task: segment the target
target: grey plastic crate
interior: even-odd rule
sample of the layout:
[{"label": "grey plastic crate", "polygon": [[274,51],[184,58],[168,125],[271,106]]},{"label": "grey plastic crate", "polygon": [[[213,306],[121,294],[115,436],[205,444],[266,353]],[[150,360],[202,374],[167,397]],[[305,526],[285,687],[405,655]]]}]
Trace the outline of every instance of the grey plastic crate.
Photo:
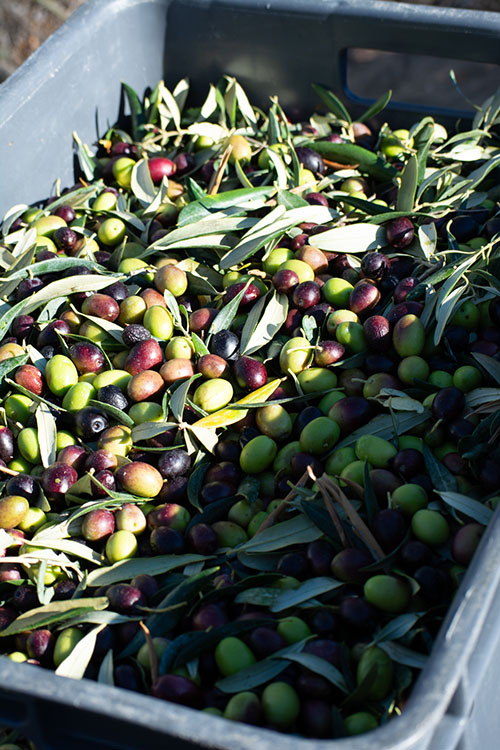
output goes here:
[{"label": "grey plastic crate", "polygon": [[[0,215],[17,203],[31,203],[50,195],[57,177],[65,185],[73,184],[72,133],[75,129],[84,142],[91,143],[115,120],[120,107],[120,81],[126,81],[139,92],[163,78],[170,85],[188,74],[195,99],[205,93],[207,84],[225,73],[236,75],[253,101],[266,105],[269,95],[278,94],[284,107],[307,110],[316,103],[310,85],[316,79],[348,99],[345,89],[345,51],[351,46],[500,63],[500,15],[363,0],[90,0],[0,88]],[[442,627],[432,655],[414,689],[403,715],[366,736],[330,741],[311,741],[239,724],[137,694],[87,681],[75,682],[46,671],[0,658],[0,724],[18,728],[35,741],[38,750],[113,750],[139,750],[150,747],[194,748],[209,747],[223,750],[273,750],[278,741],[282,750],[431,750],[494,750],[500,746],[500,713],[497,696],[500,659],[500,516],[496,513]],[[420,108],[393,104],[393,118],[415,118]],[[452,120],[457,114],[434,110],[439,117]],[[358,103],[349,104],[355,115]]]}]

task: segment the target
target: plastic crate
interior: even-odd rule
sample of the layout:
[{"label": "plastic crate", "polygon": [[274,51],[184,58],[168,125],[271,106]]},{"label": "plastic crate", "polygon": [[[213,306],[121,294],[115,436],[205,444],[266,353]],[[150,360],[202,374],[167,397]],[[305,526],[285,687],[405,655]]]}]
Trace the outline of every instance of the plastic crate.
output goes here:
[{"label": "plastic crate", "polygon": [[[125,81],[141,92],[162,77],[170,85],[186,75],[191,77],[193,97],[204,94],[207,84],[226,72],[237,77],[253,101],[265,105],[270,94],[278,94],[283,106],[306,109],[315,105],[310,83],[318,79],[349,100],[345,92],[345,50],[351,46],[500,63],[500,15],[364,0],[142,0],[90,0],[0,88],[0,214],[16,203],[34,202],[51,194],[54,179],[60,178],[62,185],[73,184],[72,133],[75,129],[83,141],[91,143],[115,120],[120,106],[120,81]],[[137,750],[149,747],[194,748],[209,747],[221,750],[273,750],[278,741],[282,750],[317,750],[322,747],[343,750],[488,750],[500,747],[500,713],[497,709],[497,675],[500,668],[500,515],[495,514],[442,627],[432,655],[415,686],[403,715],[365,736],[335,740],[313,741],[235,723],[138,694],[84,680],[78,682],[55,676],[52,672],[0,658],[0,724],[17,728],[35,741],[38,750],[88,750]],[[415,119],[420,108],[392,104],[394,118]],[[433,110],[437,116],[451,119],[455,114]]]}]

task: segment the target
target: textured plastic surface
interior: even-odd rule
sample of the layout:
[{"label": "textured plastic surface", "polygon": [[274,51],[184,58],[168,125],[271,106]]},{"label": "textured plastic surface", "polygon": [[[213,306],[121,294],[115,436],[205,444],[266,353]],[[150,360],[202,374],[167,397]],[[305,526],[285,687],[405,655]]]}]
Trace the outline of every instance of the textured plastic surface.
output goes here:
[{"label": "textured plastic surface", "polygon": [[[91,143],[116,119],[120,104],[120,80],[141,91],[163,77],[169,85],[187,75],[191,78],[193,95],[205,93],[207,84],[225,72],[237,76],[253,101],[266,105],[269,95],[277,93],[284,107],[307,109],[315,103],[310,84],[317,79],[343,96],[345,85],[345,49],[356,46],[500,63],[500,15],[362,0],[89,0],[0,90],[0,215],[14,204],[32,202],[50,195],[57,177],[65,185],[73,184],[71,131],[76,130],[84,142]],[[73,682],[41,669],[0,659],[0,725],[17,727],[33,739],[38,750],[113,750],[137,750],[149,747],[191,748],[210,747],[225,750],[273,750],[278,740],[281,750],[316,750],[323,746],[343,750],[492,750],[500,745],[500,713],[495,706],[500,665],[500,515],[496,513],[444,623],[431,658],[416,685],[404,714],[369,735],[332,741],[311,741],[258,729],[90,681]],[[394,116],[415,116],[417,110],[395,106]]]}]

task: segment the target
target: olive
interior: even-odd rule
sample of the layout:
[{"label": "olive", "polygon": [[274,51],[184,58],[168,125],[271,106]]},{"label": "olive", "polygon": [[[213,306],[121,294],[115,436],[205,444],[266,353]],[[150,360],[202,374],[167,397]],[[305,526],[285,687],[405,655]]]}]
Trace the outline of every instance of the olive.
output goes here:
[{"label": "olive", "polygon": [[2,426],[0,428],[0,459],[6,463],[13,459],[14,453],[14,436],[11,430],[8,427]]},{"label": "olive", "polygon": [[192,707],[199,708],[202,704],[202,694],[200,688],[191,680],[184,676],[173,674],[167,674],[158,678],[151,688],[151,695],[157,698]]},{"label": "olive", "polygon": [[67,464],[56,462],[44,470],[41,477],[42,487],[47,494],[56,500],[63,499],[65,494],[78,479],[78,475],[75,469]]},{"label": "olive", "polygon": [[375,729],[378,727],[378,722],[374,715],[366,711],[361,711],[350,715],[345,718],[344,723],[345,729],[348,736],[354,736],[366,733]]},{"label": "olive", "polygon": [[386,229],[387,233],[387,239],[389,243],[394,249],[399,250],[406,248],[412,242],[414,235],[414,226],[410,219],[406,217],[399,217],[388,224]]},{"label": "olive", "polygon": [[101,402],[122,410],[127,409],[129,403],[122,391],[117,385],[110,384],[100,388],[97,394],[97,400]]},{"label": "olive", "polygon": [[277,631],[287,644],[292,644],[311,636],[311,630],[305,621],[296,616],[290,616],[280,620],[277,626]]},{"label": "olive", "polygon": [[368,602],[385,612],[397,614],[404,611],[409,604],[411,593],[407,582],[401,578],[397,578],[392,575],[381,574],[370,577],[364,585],[364,593]]},{"label": "olive", "polygon": [[158,469],[163,477],[169,479],[187,474],[191,466],[191,460],[189,455],[183,448],[177,448],[164,452],[160,457],[158,463]]},{"label": "olive", "polygon": [[376,513],[372,524],[372,529],[375,536],[384,550],[389,553],[398,546],[403,540],[407,531],[407,526],[404,515],[398,510],[393,508],[388,508],[380,510]]},{"label": "olive", "polygon": [[122,465],[116,472],[115,476],[120,485],[125,491],[140,497],[148,497],[152,498],[157,496],[161,489],[163,484],[163,478],[160,472],[155,468],[149,464],[139,461],[136,461]]},{"label": "olive", "polygon": [[267,372],[265,366],[259,361],[247,356],[242,356],[235,362],[234,369],[235,378],[239,386],[251,391],[261,387],[267,383]]},{"label": "olive", "polygon": [[382,253],[376,252],[369,252],[364,254],[361,263],[361,271],[364,276],[377,281],[381,280],[386,273],[389,266],[389,262],[387,256]]},{"label": "olive", "polygon": [[460,528],[455,535],[452,542],[452,553],[454,558],[459,564],[468,565],[472,558],[478,545],[485,527],[477,523],[469,523]]},{"label": "olive", "polygon": [[[44,385],[42,375],[39,369],[35,366],[26,364],[18,368],[15,373],[14,378],[15,382],[33,393],[37,395],[41,395]],[[0,456],[1,454],[1,444],[0,446]]]},{"label": "olive", "polygon": [[187,540],[190,548],[195,552],[202,555],[209,555],[214,554],[218,547],[217,533],[208,525],[201,523],[197,523],[189,529],[187,536]]},{"label": "olive", "polygon": [[151,332],[144,326],[135,322],[135,324],[126,325],[122,332],[122,338],[123,342],[127,347],[131,347],[139,342],[151,339]]},{"label": "olive", "polygon": [[437,511],[431,510],[425,508],[416,511],[412,518],[411,525],[413,532],[418,539],[431,547],[438,546],[445,543],[449,536],[449,526],[445,517]]},{"label": "olive", "polygon": [[358,685],[363,683],[368,674],[374,670],[375,674],[373,679],[367,692],[368,697],[375,700],[382,700],[389,692],[392,686],[394,675],[394,669],[392,661],[386,652],[381,648],[375,645],[367,648],[363,653],[357,667],[357,679]]},{"label": "olive", "polygon": [[254,654],[242,640],[236,637],[230,636],[221,640],[218,644],[215,650],[215,659],[218,669],[225,677],[236,673],[254,664],[256,660]]},{"label": "olive", "polygon": [[92,441],[101,435],[108,427],[109,423],[105,413],[99,410],[95,407],[87,407],[76,413],[75,418],[75,423],[76,433],[85,440]]},{"label": "olive", "polygon": [[285,682],[272,682],[265,687],[261,697],[261,702],[265,717],[268,723],[281,729],[288,729],[294,724],[298,717],[300,712],[300,701],[296,692],[292,686]]},{"label": "olive", "polygon": [[82,534],[85,540],[93,542],[109,537],[115,530],[115,520],[114,515],[111,511],[104,509],[94,509],[85,515],[82,524]]},{"label": "olive", "polygon": [[151,338],[150,340],[142,341],[134,345],[127,355],[124,365],[124,369],[133,376],[145,370],[150,370],[162,362],[163,354],[158,342]]},{"label": "olive", "polygon": [[5,529],[9,529],[14,528],[22,522],[26,515],[29,509],[29,505],[27,500],[25,497],[13,495],[6,495],[0,501],[0,528]]},{"label": "olive", "polygon": [[394,490],[391,495],[391,506],[399,510],[405,515],[410,517],[414,515],[417,511],[427,507],[428,501],[427,493],[424,488],[417,484],[406,483]]},{"label": "olive", "polygon": [[239,340],[235,333],[228,330],[221,330],[213,335],[209,343],[209,347],[210,353],[215,354],[223,359],[227,361],[233,361],[238,358],[239,344]]},{"label": "olive", "polygon": [[275,289],[280,293],[287,294],[296,288],[299,284],[299,277],[296,272],[290,269],[282,269],[277,271],[272,277],[272,283]]},{"label": "olive", "polygon": [[245,691],[233,695],[228,702],[223,714],[224,718],[235,721],[241,721],[253,725],[257,725],[261,723],[262,715],[262,711],[259,699],[253,692]]},{"label": "olive", "polygon": [[107,558],[111,564],[112,564],[121,560],[132,558],[136,555],[138,549],[138,545],[136,537],[132,532],[124,530],[120,530],[112,533],[107,540],[105,549]]},{"label": "olive", "polygon": [[249,441],[242,449],[239,460],[241,468],[245,473],[252,474],[260,473],[269,467],[273,462],[277,452],[277,446],[274,440],[265,435],[260,435]]},{"label": "olive", "polygon": [[373,558],[367,551],[355,548],[346,548],[335,555],[331,563],[331,571],[336,578],[344,582],[362,584],[367,580],[370,575],[369,571],[362,570],[373,562]]},{"label": "olive", "polygon": [[85,299],[82,305],[82,312],[87,315],[91,315],[112,322],[116,320],[120,313],[120,306],[112,296],[102,293],[95,293]]},{"label": "olive", "polygon": [[301,450],[316,455],[323,455],[331,450],[337,441],[340,435],[340,428],[337,423],[328,417],[321,416],[314,419],[310,422],[301,430],[299,443]]}]

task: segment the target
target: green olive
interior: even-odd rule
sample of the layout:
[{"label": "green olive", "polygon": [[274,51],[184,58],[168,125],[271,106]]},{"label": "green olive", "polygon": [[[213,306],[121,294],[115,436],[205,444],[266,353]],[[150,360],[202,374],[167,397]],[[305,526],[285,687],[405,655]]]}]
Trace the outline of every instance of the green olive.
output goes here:
[{"label": "green olive", "polygon": [[253,665],[256,661],[254,654],[242,640],[236,637],[229,636],[221,640],[218,644],[215,650],[215,661],[220,672],[225,676],[229,676]]},{"label": "green olive", "polygon": [[70,358],[60,354],[57,354],[48,361],[45,371],[45,377],[50,390],[56,397],[63,397],[70,388],[78,382],[78,371]]},{"label": "green olive", "polygon": [[227,405],[231,401],[233,394],[233,387],[229,381],[221,378],[215,378],[203,382],[195,391],[193,397],[193,403],[209,413],[215,412]]},{"label": "green olive", "polygon": [[132,532],[125,530],[119,530],[110,535],[107,541],[105,549],[107,558],[111,564],[116,562],[134,557],[137,553],[138,545],[136,537]]},{"label": "green olive", "polygon": [[268,723],[281,729],[288,729],[294,724],[298,717],[300,712],[300,700],[294,688],[288,683],[279,681],[271,683],[265,687],[261,698],[263,710]]},{"label": "green olive", "polygon": [[250,440],[243,448],[240,455],[240,467],[245,473],[252,474],[260,473],[269,467],[273,462],[277,453],[277,445],[273,439],[265,435],[260,435]]},{"label": "green olive", "polygon": [[106,245],[114,246],[119,244],[123,239],[125,235],[126,227],[125,223],[119,218],[112,217],[104,220],[100,225],[97,234],[99,241]]}]

